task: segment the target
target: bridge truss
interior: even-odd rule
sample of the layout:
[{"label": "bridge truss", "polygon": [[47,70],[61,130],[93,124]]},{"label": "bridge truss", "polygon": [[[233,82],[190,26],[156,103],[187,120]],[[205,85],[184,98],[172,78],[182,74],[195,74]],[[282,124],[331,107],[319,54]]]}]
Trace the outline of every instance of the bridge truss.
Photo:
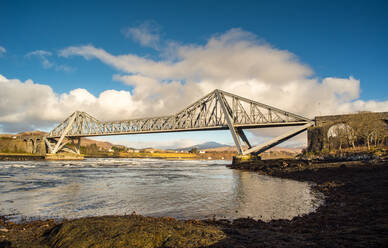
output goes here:
[{"label": "bridge truss", "polygon": [[[252,153],[260,153],[304,131],[313,124],[312,120],[286,111],[245,98],[220,90],[215,90],[174,115],[155,117],[116,121],[101,121],[84,112],[76,111],[56,127],[45,138],[45,142],[49,153],[54,154],[62,150],[80,154],[80,137],[116,135],[171,132],[190,131],[217,130],[222,130],[229,129],[237,148],[239,154],[244,155]],[[270,127],[282,127],[284,126],[301,126],[296,129],[273,139],[259,146],[252,147],[245,134],[243,129]],[[66,147],[71,141],[73,150]],[[242,141],[248,148],[243,150]]]}]

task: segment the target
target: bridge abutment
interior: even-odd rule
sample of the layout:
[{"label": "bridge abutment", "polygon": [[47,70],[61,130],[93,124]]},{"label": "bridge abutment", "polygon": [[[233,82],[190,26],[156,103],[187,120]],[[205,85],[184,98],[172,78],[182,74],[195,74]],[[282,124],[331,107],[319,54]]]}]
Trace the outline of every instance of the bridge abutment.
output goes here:
[{"label": "bridge abutment", "polygon": [[362,112],[362,113],[338,115],[319,116],[315,117],[315,126],[308,128],[307,135],[308,140],[307,151],[315,154],[331,150],[332,149],[336,150],[340,147],[351,147],[357,146],[357,142],[362,144],[366,142],[365,139],[368,139],[367,134],[371,135],[375,134],[374,140],[378,139],[378,134],[384,138],[380,138],[382,143],[386,145],[388,140],[387,138],[388,122],[388,112]]},{"label": "bridge abutment", "polygon": [[246,155],[239,155],[233,156],[232,165],[246,164],[252,162],[252,161],[256,161],[261,160],[261,157],[257,155],[253,154],[250,154]]}]

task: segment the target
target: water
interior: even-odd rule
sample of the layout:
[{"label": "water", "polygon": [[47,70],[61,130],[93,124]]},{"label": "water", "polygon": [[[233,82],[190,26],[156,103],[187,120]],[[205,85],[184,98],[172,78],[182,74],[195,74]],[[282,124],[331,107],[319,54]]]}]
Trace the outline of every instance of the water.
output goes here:
[{"label": "water", "polygon": [[89,216],[130,214],[134,211],[139,214],[150,216],[170,216],[182,219],[197,218],[201,219],[215,217],[232,219],[242,217],[250,217],[267,221],[273,219],[290,219],[295,216],[305,214],[315,210],[322,202],[322,197],[313,191],[308,183],[263,176],[256,173],[233,170],[225,167],[227,161],[170,161],[154,159],[87,159],[83,161],[50,162],[46,161],[0,162],[0,215],[9,215],[17,222],[21,217],[34,218],[72,218]]}]

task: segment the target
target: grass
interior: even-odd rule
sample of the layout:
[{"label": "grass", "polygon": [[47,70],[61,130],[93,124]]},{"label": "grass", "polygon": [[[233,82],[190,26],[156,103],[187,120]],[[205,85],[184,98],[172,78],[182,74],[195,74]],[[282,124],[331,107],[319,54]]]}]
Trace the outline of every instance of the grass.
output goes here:
[{"label": "grass", "polygon": [[43,155],[40,154],[26,153],[20,153],[10,152],[8,153],[0,152],[0,156],[35,156],[39,157]]},{"label": "grass", "polygon": [[157,152],[153,153],[120,153],[119,156],[122,157],[126,157],[130,158],[137,157],[142,157],[161,158],[195,158],[196,156],[196,154],[188,153],[170,153]]}]

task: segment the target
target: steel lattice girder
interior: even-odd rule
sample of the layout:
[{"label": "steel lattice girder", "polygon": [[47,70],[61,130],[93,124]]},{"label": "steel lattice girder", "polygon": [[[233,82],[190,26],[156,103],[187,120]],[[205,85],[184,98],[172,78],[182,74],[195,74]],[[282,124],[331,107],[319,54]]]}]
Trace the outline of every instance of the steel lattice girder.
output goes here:
[{"label": "steel lattice girder", "polygon": [[[54,154],[57,151],[63,138],[77,138],[81,137],[132,134],[149,133],[174,132],[184,131],[215,130],[230,129],[237,146],[241,148],[240,142],[236,140],[237,132],[244,140],[242,128],[254,128],[304,125],[312,122],[310,119],[267,105],[220,90],[215,90],[176,114],[166,116],[117,121],[101,121],[84,112],[76,111],[61,123],[48,134],[47,138],[53,140],[55,137],[60,139],[53,150]],[[242,155],[242,149],[238,150]]]}]

